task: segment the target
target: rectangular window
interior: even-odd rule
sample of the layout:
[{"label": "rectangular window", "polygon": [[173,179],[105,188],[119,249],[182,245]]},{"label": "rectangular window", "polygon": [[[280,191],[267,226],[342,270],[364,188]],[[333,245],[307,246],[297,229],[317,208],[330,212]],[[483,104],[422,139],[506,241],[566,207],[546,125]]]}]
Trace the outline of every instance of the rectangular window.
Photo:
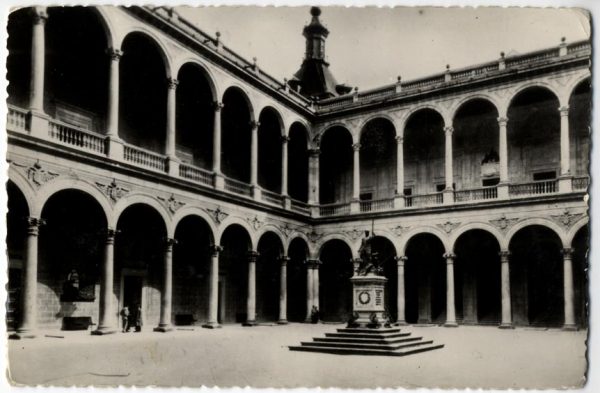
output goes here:
[{"label": "rectangular window", "polygon": [[498,184],[499,182],[499,178],[491,178],[487,179],[482,179],[482,186],[485,187],[494,186]]},{"label": "rectangular window", "polygon": [[552,180],[556,179],[556,171],[547,171],[543,172],[533,173],[533,180],[535,181]]},{"label": "rectangular window", "polygon": [[403,193],[406,196],[411,196],[412,194],[412,188],[404,188]]},{"label": "rectangular window", "polygon": [[368,192],[370,193],[362,193],[359,195],[359,199],[362,201],[368,201],[373,199],[373,195],[372,192]]}]

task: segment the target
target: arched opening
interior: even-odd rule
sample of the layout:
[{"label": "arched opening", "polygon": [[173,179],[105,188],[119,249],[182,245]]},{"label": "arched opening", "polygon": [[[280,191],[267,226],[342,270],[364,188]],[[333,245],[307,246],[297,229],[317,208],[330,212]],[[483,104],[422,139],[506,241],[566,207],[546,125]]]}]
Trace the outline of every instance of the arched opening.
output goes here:
[{"label": "arched opening", "polygon": [[29,215],[29,209],[25,197],[21,191],[13,182],[9,181],[6,186],[8,201],[8,211],[6,216],[7,234],[6,241],[8,261],[8,274],[6,310],[6,322],[7,330],[14,330],[19,326],[21,319],[21,293],[23,274],[23,266],[26,254],[27,219]]},{"label": "arched opening", "polygon": [[569,116],[571,171],[575,176],[589,176],[590,137],[591,115],[591,81],[588,78],[577,85],[572,94],[569,101]]},{"label": "arched opening", "polygon": [[307,148],[308,132],[301,123],[296,122],[292,124],[289,132],[288,153],[288,193],[291,198],[303,202],[307,202],[308,198],[308,152]]},{"label": "arched opening", "polygon": [[307,312],[306,279],[307,275],[305,266],[305,262],[308,257],[308,247],[305,241],[301,238],[296,238],[291,241],[288,252],[289,259],[287,270],[287,317],[290,322],[304,322]]},{"label": "arched opening", "polygon": [[256,302],[257,321],[262,322],[274,322],[278,320],[279,312],[280,266],[281,263],[280,258],[283,253],[283,246],[279,237],[274,232],[267,232],[259,239],[257,250],[259,254],[256,269],[256,286],[257,292],[256,296],[257,304]]},{"label": "arched opening", "polygon": [[209,79],[204,71],[197,65],[193,63],[185,63],[178,72],[178,86],[176,92],[176,154],[182,163],[192,165],[206,169],[212,169],[213,147],[214,99]]},{"label": "arched opening", "polygon": [[320,201],[323,204],[342,202],[347,202],[351,200],[353,189],[353,161],[352,136],[348,130],[340,126],[335,126],[325,131],[321,139],[320,147],[321,151],[319,167],[319,179]]},{"label": "arched opening", "polygon": [[165,60],[157,43],[150,37],[142,33],[136,32],[127,35],[123,41],[122,46],[123,55],[120,61],[119,115],[119,135],[125,142],[160,153],[164,153],[166,141],[167,78]]},{"label": "arched opening", "polygon": [[510,273],[513,322],[518,325],[545,326],[561,326],[564,321],[563,279],[562,242],[556,233],[547,227],[536,225],[532,225],[519,230],[511,239],[509,248],[511,253]]},{"label": "arched opening", "polygon": [[352,253],[350,247],[342,240],[334,239],[326,242],[321,249],[320,257],[321,263],[319,276],[320,314],[321,320],[328,322],[344,322],[348,320],[352,312],[352,285],[350,279],[353,275]]},{"label": "arched opening", "polygon": [[29,98],[31,75],[31,55],[33,20],[33,12],[32,8],[21,8],[9,14],[7,27],[8,33],[7,46],[8,52],[8,56],[6,61],[8,86],[7,85],[8,97],[8,103],[17,106],[25,108],[29,107]]},{"label": "arched opening", "polygon": [[175,233],[176,244],[173,249],[173,280],[172,309],[173,319],[176,325],[187,325],[206,321],[208,317],[208,307],[210,275],[210,257],[209,248],[213,241],[212,233],[207,223],[198,216],[191,215],[184,218],[178,223]]},{"label": "arched opening", "polygon": [[492,103],[483,99],[473,99],[463,104],[456,113],[453,123],[454,128],[453,141],[453,166],[457,189],[470,189],[496,185],[499,181],[499,156],[498,111]]},{"label": "arched opening", "polygon": [[553,93],[542,87],[531,87],[522,91],[512,100],[508,112],[508,171],[511,182],[526,182],[556,179],[560,171],[560,128],[559,101]]},{"label": "arched opening", "polygon": [[365,125],[361,133],[360,143],[361,147],[360,152],[360,200],[374,200],[392,198],[396,194],[397,146],[395,139],[395,129],[392,123],[386,119],[378,118],[370,121]]},{"label": "arched opening", "polygon": [[422,233],[412,237],[407,244],[405,254],[407,258],[405,266],[405,294],[406,322],[411,323],[427,324],[434,323],[442,324],[445,320],[446,284],[446,264],[443,256],[445,251],[444,245],[439,238],[432,234]]},{"label": "arched opening", "polygon": [[38,324],[57,327],[62,324],[64,317],[86,316],[97,322],[96,317],[99,313],[100,272],[102,265],[107,225],[105,214],[99,203],[90,195],[81,191],[69,189],[54,193],[45,203],[41,216],[46,223],[40,230],[38,260],[38,299],[43,305],[38,315]]},{"label": "arched opening", "polygon": [[281,187],[282,149],[281,145],[282,135],[282,127],[280,115],[272,108],[268,107],[261,111],[259,118],[258,139],[258,182],[260,186],[270,191],[281,193]]},{"label": "arched opening", "polygon": [[404,194],[408,196],[413,195],[425,194],[442,191],[446,188],[444,167],[445,152],[444,120],[439,113],[431,109],[426,108],[417,111],[410,116],[406,123],[404,134],[404,175],[405,179]]},{"label": "arched opening", "polygon": [[94,7],[48,7],[48,19],[46,24],[45,99],[45,112],[61,121],[92,131],[103,131],[107,112],[109,58],[105,52],[107,48],[106,33]]},{"label": "arched opening", "polygon": [[251,251],[251,241],[248,232],[241,226],[237,224],[231,224],[223,233],[221,239],[221,246],[224,248],[220,255],[219,266],[220,273],[219,290],[219,323],[242,323],[246,321],[247,317],[247,288],[248,266],[248,252]]},{"label": "arched opening", "polygon": [[141,203],[137,203],[126,208],[119,216],[117,226],[118,233],[115,243],[114,278],[115,276],[114,288],[118,298],[118,307],[119,311],[126,305],[132,313],[140,304],[142,312],[142,320],[144,325],[157,326],[159,322],[161,295],[164,273],[164,262],[166,246],[166,227],[162,216],[151,206]]},{"label": "arched opening", "polygon": [[391,320],[395,321],[398,320],[397,305],[398,272],[396,260],[396,249],[392,242],[387,238],[380,236],[376,236],[372,239],[371,248],[372,252],[376,254],[379,262],[383,268],[384,275],[387,279],[385,286],[385,310],[389,313]]},{"label": "arched opening", "polygon": [[501,320],[501,296],[500,247],[495,237],[485,230],[475,229],[464,232],[456,241],[454,251],[456,255],[455,266],[455,299],[457,319],[465,324],[499,324]]},{"label": "arched opening", "polygon": [[228,177],[248,183],[250,182],[251,126],[252,117],[248,99],[244,93],[238,88],[231,87],[224,92],[223,101],[224,106],[221,111],[222,143],[221,161],[223,173]]},{"label": "arched opening", "polygon": [[588,261],[589,243],[589,228],[586,226],[578,230],[573,240],[572,245],[574,250],[573,254],[572,265],[573,273],[575,321],[578,326],[585,328],[588,326],[588,300],[589,302],[588,273],[589,265]]}]

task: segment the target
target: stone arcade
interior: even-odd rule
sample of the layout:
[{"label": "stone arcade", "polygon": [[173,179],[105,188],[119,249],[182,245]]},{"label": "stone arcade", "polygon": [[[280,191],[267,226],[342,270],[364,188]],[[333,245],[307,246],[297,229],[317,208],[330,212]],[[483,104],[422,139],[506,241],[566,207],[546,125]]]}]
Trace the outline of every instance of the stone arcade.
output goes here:
[{"label": "stone arcade", "polygon": [[304,33],[307,38],[306,58],[299,72],[285,84],[225,46],[219,35],[207,35],[169,7],[26,7],[10,14],[8,26],[8,214],[9,298],[7,320],[16,337],[34,337],[37,331],[91,323],[95,334],[113,333],[119,329],[118,309],[140,303],[145,329],[167,332],[176,324],[206,325],[306,322],[316,306],[323,321],[346,322],[353,308],[352,281],[364,230],[374,230],[372,245],[381,257],[386,284],[384,305],[393,321],[400,324],[538,326],[574,329],[587,326],[586,255],[588,234],[587,191],[589,180],[590,42],[561,42],[555,47],[520,55],[499,57],[479,65],[395,83],[365,92],[336,83],[325,61],[324,42],[330,33],[321,25],[317,9]]}]

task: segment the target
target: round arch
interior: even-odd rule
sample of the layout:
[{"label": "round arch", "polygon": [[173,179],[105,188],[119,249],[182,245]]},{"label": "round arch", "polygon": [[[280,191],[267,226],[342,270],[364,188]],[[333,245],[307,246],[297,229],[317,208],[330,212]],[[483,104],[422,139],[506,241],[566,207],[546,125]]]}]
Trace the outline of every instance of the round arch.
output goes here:
[{"label": "round arch", "polygon": [[352,142],[353,143],[357,143],[356,139],[356,135],[354,135],[348,126],[348,125],[342,122],[336,122],[326,126],[321,132],[319,132],[317,136],[318,144],[319,145],[326,133],[332,129],[336,128],[340,128],[345,130],[351,138]]},{"label": "round arch", "polygon": [[508,98],[506,106],[507,110],[511,107],[515,99],[523,92],[531,88],[540,88],[545,89],[553,95],[555,99],[559,102],[559,105],[568,105],[568,102],[564,103],[561,98],[561,95],[556,91],[555,87],[548,83],[543,81],[531,81],[518,86],[515,90],[513,90]]},{"label": "round arch", "polygon": [[426,110],[428,109],[433,111],[437,113],[442,119],[444,124],[442,125],[445,126],[451,124],[451,119],[448,114],[441,108],[431,104],[421,104],[405,112],[403,116],[401,121],[404,125],[403,134],[405,130],[406,125],[412,116],[416,113],[422,110]]},{"label": "round arch", "polygon": [[559,225],[548,219],[542,218],[530,218],[518,223],[511,228],[506,234],[501,245],[501,250],[508,250],[512,239],[517,232],[522,229],[529,226],[536,226],[534,225],[545,227],[549,229],[555,233],[557,237],[561,240],[562,245],[563,249],[567,243],[566,240],[566,234]]},{"label": "round arch", "polygon": [[183,66],[187,64],[191,64],[198,68],[208,83],[214,101],[216,101],[218,97],[221,97],[221,93],[216,79],[208,66],[198,59],[191,57],[187,57],[177,61],[174,65],[174,75],[179,75],[180,72]]},{"label": "round arch", "polygon": [[573,95],[576,89],[583,83],[587,81],[591,86],[591,82],[592,84],[591,76],[590,74],[586,72],[586,73],[581,75],[572,82],[567,86],[566,91],[568,95],[566,98],[567,103]]},{"label": "round arch", "polygon": [[273,106],[269,104],[265,105],[258,111],[259,115],[258,117],[260,118],[262,114],[266,111],[271,111],[274,115],[277,120],[278,123],[280,128],[280,133],[282,137],[287,135],[286,134],[286,128],[284,120],[281,114],[280,110],[279,110]]},{"label": "round arch", "polygon": [[325,244],[331,240],[339,240],[345,243],[351,251],[353,255],[352,256],[353,258],[357,257],[355,252],[355,248],[353,245],[352,241],[345,236],[341,234],[330,234],[325,236],[316,244],[315,249],[318,250],[318,257],[320,258]]},{"label": "round arch", "polygon": [[278,227],[272,224],[265,224],[258,232],[257,230],[256,238],[258,239],[257,241],[257,245],[258,243],[262,237],[264,235],[269,232],[274,233],[277,237],[281,243],[284,252],[285,252],[287,244],[288,244],[286,241],[286,237],[281,231]]},{"label": "round arch", "polygon": [[565,236],[565,240],[564,242],[565,248],[571,248],[572,246],[573,241],[579,230],[589,225],[589,219],[588,217],[584,217],[576,222],[569,230]]},{"label": "round arch", "polygon": [[124,197],[117,202],[114,207],[113,221],[108,225],[111,227],[116,228],[120,217],[127,208],[136,204],[144,204],[149,206],[155,210],[163,220],[167,237],[172,238],[174,235],[174,228],[169,214],[162,204],[160,203],[154,198],[148,195],[139,193],[135,193]]},{"label": "round arch", "polygon": [[205,211],[198,207],[192,206],[187,206],[178,210],[173,216],[171,220],[172,226],[172,233],[175,233],[178,225],[181,221],[187,217],[191,216],[195,216],[203,220],[209,229],[211,240],[215,244],[215,234],[217,233],[217,229],[214,224],[212,218]]},{"label": "round arch", "polygon": [[108,48],[113,48],[117,49],[121,47],[117,43],[115,31],[116,31],[112,24],[111,20],[103,6],[89,7],[94,9],[97,14],[99,18],[98,18],[104,29],[105,35],[106,40]]},{"label": "round arch", "polygon": [[31,186],[31,185],[23,175],[10,166],[8,173],[8,179],[13,182],[23,195],[27,204],[28,209],[30,216],[35,217],[39,217],[40,209],[36,211],[37,201],[35,190]]},{"label": "round arch", "polygon": [[238,217],[233,217],[229,216],[219,225],[219,229],[216,233],[215,238],[217,244],[221,244],[222,238],[223,235],[228,228],[234,224],[236,224],[243,228],[246,231],[251,242],[251,249],[255,250],[258,243],[256,231],[252,229],[248,222]]},{"label": "round arch", "polygon": [[438,229],[433,227],[429,227],[425,226],[416,228],[409,231],[404,235],[402,237],[397,249],[399,252],[398,256],[403,256],[406,252],[406,248],[411,239],[418,235],[426,233],[435,236],[441,242],[444,247],[446,252],[450,252],[451,248],[450,243],[447,236],[442,231]]},{"label": "round arch", "polygon": [[257,118],[255,109],[255,105],[246,89],[237,84],[233,83],[223,87],[222,94],[220,97],[220,102],[222,102],[226,94],[230,91],[237,91],[247,104],[248,109],[251,121],[256,121]]},{"label": "round arch", "polygon": [[168,50],[166,46],[158,36],[148,29],[144,27],[140,26],[136,26],[131,29],[123,34],[120,40],[118,47],[122,49],[124,41],[132,34],[139,34],[146,37],[148,39],[157,47],[158,52],[162,58],[165,69],[166,78],[174,78],[172,61]]},{"label": "round arch", "polygon": [[502,247],[504,237],[500,231],[496,228],[491,225],[485,223],[479,222],[475,222],[462,226],[453,232],[453,234],[449,237],[448,242],[453,253],[455,252],[456,243],[460,236],[465,233],[471,230],[481,230],[490,233],[497,241],[499,246]]},{"label": "round arch", "polygon": [[473,101],[481,100],[486,102],[490,104],[495,108],[499,117],[505,116],[501,112],[501,106],[498,102],[496,98],[491,95],[484,93],[478,93],[463,97],[463,98],[455,103],[449,111],[453,125],[456,116],[463,107]]},{"label": "round arch", "polygon": [[361,122],[357,128],[359,130],[359,134],[357,137],[358,140],[360,140],[366,125],[374,120],[381,119],[388,121],[391,125],[393,129],[396,136],[399,135],[395,120],[392,116],[384,113],[379,113],[367,117],[366,119]]},{"label": "round arch", "polygon": [[296,124],[297,124],[305,129],[306,133],[305,132],[307,146],[310,146],[312,142],[311,135],[311,127],[309,126],[307,122],[302,119],[298,118],[295,118],[289,121],[289,127],[287,127],[286,132],[286,136],[290,136],[290,132],[292,127]]}]

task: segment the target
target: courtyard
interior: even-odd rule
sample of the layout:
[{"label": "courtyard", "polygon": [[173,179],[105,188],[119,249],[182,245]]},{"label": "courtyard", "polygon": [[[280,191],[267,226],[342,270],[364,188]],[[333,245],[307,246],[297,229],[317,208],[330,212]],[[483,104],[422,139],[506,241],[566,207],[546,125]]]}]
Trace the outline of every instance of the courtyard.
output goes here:
[{"label": "courtyard", "polygon": [[148,326],[143,333],[120,333],[103,336],[92,336],[87,332],[45,331],[33,340],[8,340],[9,377],[13,384],[57,386],[112,386],[116,385],[214,387],[250,386],[255,387],[341,387],[364,388],[384,387],[497,388],[555,388],[581,386],[584,381],[587,331],[567,332],[555,329],[518,328],[511,330],[480,326],[461,326],[457,328],[406,326],[402,330],[446,346],[442,349],[403,357],[365,356],[348,356],[288,351],[288,347],[323,335],[343,326],[334,324],[290,324],[285,326],[265,325],[248,328],[229,324],[220,329],[209,330],[198,327],[183,327],[166,334],[154,333]]}]

